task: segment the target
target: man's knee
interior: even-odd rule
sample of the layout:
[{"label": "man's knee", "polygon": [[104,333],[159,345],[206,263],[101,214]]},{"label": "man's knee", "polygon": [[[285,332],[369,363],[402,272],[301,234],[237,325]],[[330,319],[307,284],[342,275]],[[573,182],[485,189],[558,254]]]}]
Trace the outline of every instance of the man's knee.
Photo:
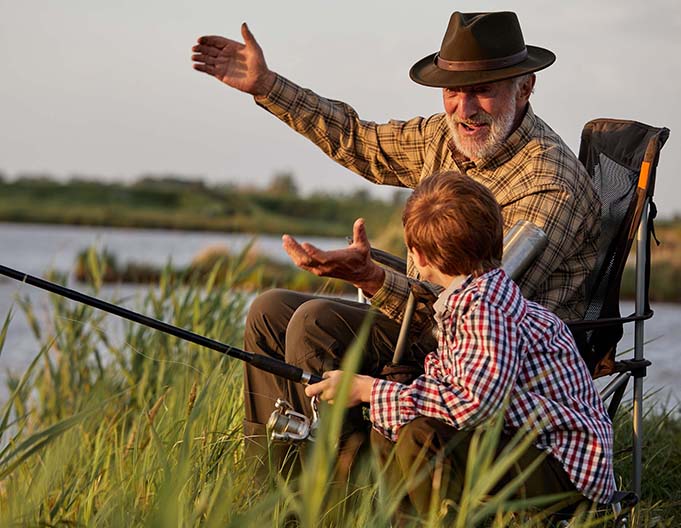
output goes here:
[{"label": "man's knee", "polygon": [[[324,358],[325,363],[327,358],[332,362],[339,360],[356,335],[354,324],[358,324],[362,320],[352,316],[348,317],[348,307],[332,299],[316,298],[307,301],[299,306],[291,317],[286,332],[286,361],[295,364],[303,364],[311,358]],[[324,364],[324,369],[336,368],[338,364]]]},{"label": "man's knee", "polygon": [[289,292],[283,289],[273,289],[264,292],[257,296],[252,302],[249,308],[246,321],[246,329],[254,328],[272,313],[276,313],[278,309],[282,304],[282,300]]},{"label": "man's knee", "polygon": [[262,293],[255,298],[251,304],[246,318],[244,340],[246,348],[252,352],[271,351],[275,349],[283,355],[283,347],[285,340],[286,329],[291,315],[294,311],[299,294],[283,289],[273,289]]}]

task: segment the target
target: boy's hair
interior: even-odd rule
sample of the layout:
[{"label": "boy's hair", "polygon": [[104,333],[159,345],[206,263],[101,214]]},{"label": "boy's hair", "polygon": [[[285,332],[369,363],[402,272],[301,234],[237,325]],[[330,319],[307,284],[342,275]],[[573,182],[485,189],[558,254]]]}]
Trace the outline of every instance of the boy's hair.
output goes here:
[{"label": "boy's hair", "polygon": [[442,171],[422,180],[407,201],[402,217],[406,243],[409,249],[416,249],[427,261],[441,272],[450,275],[478,275],[500,266],[503,248],[503,222],[499,206],[491,192],[484,186],[471,178],[454,171]]}]

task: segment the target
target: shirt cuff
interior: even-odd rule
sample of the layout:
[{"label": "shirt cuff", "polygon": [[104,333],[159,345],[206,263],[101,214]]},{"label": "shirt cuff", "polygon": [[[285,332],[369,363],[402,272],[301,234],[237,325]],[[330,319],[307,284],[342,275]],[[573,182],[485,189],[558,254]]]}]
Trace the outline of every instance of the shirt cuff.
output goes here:
[{"label": "shirt cuff", "polygon": [[406,276],[391,269],[385,267],[385,276],[383,284],[379,290],[371,297],[371,304],[393,320],[400,322],[403,316],[410,290],[409,280]]},{"label": "shirt cuff", "polygon": [[370,398],[370,419],[375,429],[384,436],[393,441],[397,441],[397,431],[401,425],[399,395],[404,385],[394,382],[379,379],[375,379],[373,383]]},{"label": "shirt cuff", "polygon": [[275,81],[269,93],[263,96],[254,96],[255,103],[270,112],[276,115],[286,111],[295,99],[287,96],[289,94],[296,93],[299,87],[276,73]]}]

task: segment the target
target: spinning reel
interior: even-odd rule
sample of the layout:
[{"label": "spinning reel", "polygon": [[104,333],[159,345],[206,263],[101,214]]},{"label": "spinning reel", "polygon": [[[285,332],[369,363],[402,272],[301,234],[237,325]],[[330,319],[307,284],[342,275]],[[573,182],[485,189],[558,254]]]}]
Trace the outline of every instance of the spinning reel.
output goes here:
[{"label": "spinning reel", "polygon": [[286,401],[282,399],[278,399],[275,405],[275,409],[268,420],[267,427],[272,442],[297,443],[307,440],[313,441],[319,421],[318,402],[317,396],[313,396],[311,400],[313,415],[311,420],[303,414],[295,411],[291,405]]}]

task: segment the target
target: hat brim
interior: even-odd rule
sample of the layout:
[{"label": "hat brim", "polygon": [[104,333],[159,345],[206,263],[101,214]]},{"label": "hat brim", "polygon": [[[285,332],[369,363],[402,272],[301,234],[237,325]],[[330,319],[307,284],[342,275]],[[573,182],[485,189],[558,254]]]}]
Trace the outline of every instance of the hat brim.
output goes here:
[{"label": "hat brim", "polygon": [[524,61],[509,67],[483,71],[470,71],[454,72],[438,68],[435,63],[436,52],[422,59],[413,65],[409,73],[411,79],[418,84],[433,87],[461,87],[498,81],[538,71],[548,67],[554,62],[556,58],[554,53],[546,49],[527,45],[528,56]]}]

